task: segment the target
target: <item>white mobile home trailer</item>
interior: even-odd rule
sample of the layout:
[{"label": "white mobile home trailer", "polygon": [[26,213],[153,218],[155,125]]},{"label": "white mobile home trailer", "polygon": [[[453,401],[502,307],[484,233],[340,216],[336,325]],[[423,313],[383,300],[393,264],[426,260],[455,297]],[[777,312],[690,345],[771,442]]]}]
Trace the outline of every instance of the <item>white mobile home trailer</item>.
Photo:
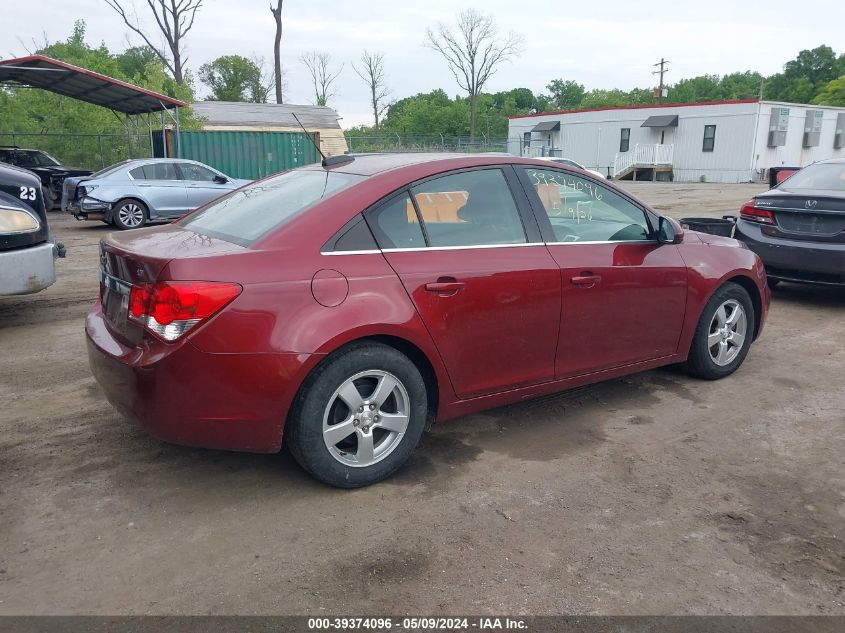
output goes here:
[{"label": "white mobile home trailer", "polygon": [[741,101],[590,109],[515,116],[509,122],[508,152],[525,156],[564,156],[615,178],[630,179],[723,182],[745,182],[765,179],[768,168],[783,166],[799,167],[828,158],[845,156],[845,108],[782,103],[769,101],[747,100]]}]

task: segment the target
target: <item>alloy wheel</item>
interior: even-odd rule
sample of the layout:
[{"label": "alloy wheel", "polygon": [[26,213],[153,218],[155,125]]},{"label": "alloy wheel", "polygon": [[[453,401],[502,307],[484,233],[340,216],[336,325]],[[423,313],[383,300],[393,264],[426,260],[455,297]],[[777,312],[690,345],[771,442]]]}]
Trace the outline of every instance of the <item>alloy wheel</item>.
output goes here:
[{"label": "alloy wheel", "polygon": [[345,465],[355,467],[368,467],[386,458],[400,443],[408,427],[410,412],[410,400],[406,388],[396,376],[382,370],[369,370],[358,373],[344,381],[332,395],[325,410],[322,428],[324,442],[330,453],[335,459]]},{"label": "alloy wheel", "polygon": [[129,227],[136,227],[142,224],[144,217],[144,213],[142,208],[138,204],[129,202],[121,206],[121,207],[118,211],[118,217],[123,225]]},{"label": "alloy wheel", "polygon": [[716,365],[721,366],[729,365],[739,354],[744,344],[747,333],[747,318],[743,307],[736,299],[729,299],[721,304],[715,312],[710,324],[708,332],[707,345],[711,358]]}]

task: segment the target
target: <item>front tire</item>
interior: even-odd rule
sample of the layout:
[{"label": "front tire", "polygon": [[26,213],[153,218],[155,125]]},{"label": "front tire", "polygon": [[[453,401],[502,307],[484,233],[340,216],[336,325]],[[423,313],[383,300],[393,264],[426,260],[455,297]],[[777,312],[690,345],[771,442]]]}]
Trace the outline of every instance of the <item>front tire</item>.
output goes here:
[{"label": "front tire", "polygon": [[755,329],[756,318],[752,301],[748,293],[742,286],[729,282],[720,287],[714,294],[703,309],[695,332],[686,366],[689,373],[700,378],[711,380],[720,379],[733,373],[743,362],[749,351]]},{"label": "front tire", "polygon": [[112,222],[119,230],[126,230],[140,228],[146,225],[149,216],[147,207],[142,202],[132,199],[126,199],[118,202],[115,206],[112,215]]},{"label": "front tire", "polygon": [[285,432],[286,441],[291,453],[301,466],[320,481],[341,488],[354,488],[369,485],[387,478],[404,464],[418,443],[425,426],[428,406],[425,383],[417,367],[405,356],[393,348],[379,343],[357,343],[338,351],[314,370],[304,383],[294,404]]}]

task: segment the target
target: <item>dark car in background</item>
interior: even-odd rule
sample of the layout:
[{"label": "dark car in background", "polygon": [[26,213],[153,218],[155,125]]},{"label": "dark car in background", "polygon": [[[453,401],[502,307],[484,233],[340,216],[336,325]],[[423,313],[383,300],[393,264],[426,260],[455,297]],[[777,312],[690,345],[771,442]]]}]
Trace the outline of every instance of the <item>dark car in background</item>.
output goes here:
[{"label": "dark car in background", "polygon": [[0,295],[14,295],[35,293],[51,285],[55,280],[54,257],[64,255],[64,248],[51,242],[39,179],[27,170],[13,166],[0,164]]},{"label": "dark car in background", "polygon": [[839,285],[845,285],[845,159],[833,159],[812,164],[797,172],[768,191],[758,195],[743,206],[736,227],[735,237],[747,244],[749,248],[758,254],[765,264],[770,286],[783,281]]},{"label": "dark car in background", "polygon": [[36,174],[41,182],[42,194],[46,210],[50,211],[58,209],[62,194],[62,188],[65,178],[73,176],[86,176],[93,174],[91,170],[81,168],[64,166],[56,159],[44,151],[35,149],[24,149],[14,146],[0,147],[0,162],[26,169]]}]

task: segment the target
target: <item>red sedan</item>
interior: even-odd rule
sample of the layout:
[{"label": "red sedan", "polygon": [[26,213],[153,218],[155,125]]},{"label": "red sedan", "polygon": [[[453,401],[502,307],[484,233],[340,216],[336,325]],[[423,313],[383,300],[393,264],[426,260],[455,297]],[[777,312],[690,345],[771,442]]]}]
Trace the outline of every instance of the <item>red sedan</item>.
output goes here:
[{"label": "red sedan", "polygon": [[173,224],[107,236],[101,243],[101,297],[86,319],[90,366],[112,405],[165,441],[198,446],[258,452],[278,452],[284,439],[298,462],[318,479],[340,487],[360,487],[381,480],[400,468],[417,444],[427,423],[664,365],[684,362],[692,374],[711,380],[729,375],[740,366],[763,325],[771,297],[759,257],[735,240],[688,232],[620,189],[581,170],[529,159],[491,156],[402,154],[344,157],[273,176],[240,189]]}]

